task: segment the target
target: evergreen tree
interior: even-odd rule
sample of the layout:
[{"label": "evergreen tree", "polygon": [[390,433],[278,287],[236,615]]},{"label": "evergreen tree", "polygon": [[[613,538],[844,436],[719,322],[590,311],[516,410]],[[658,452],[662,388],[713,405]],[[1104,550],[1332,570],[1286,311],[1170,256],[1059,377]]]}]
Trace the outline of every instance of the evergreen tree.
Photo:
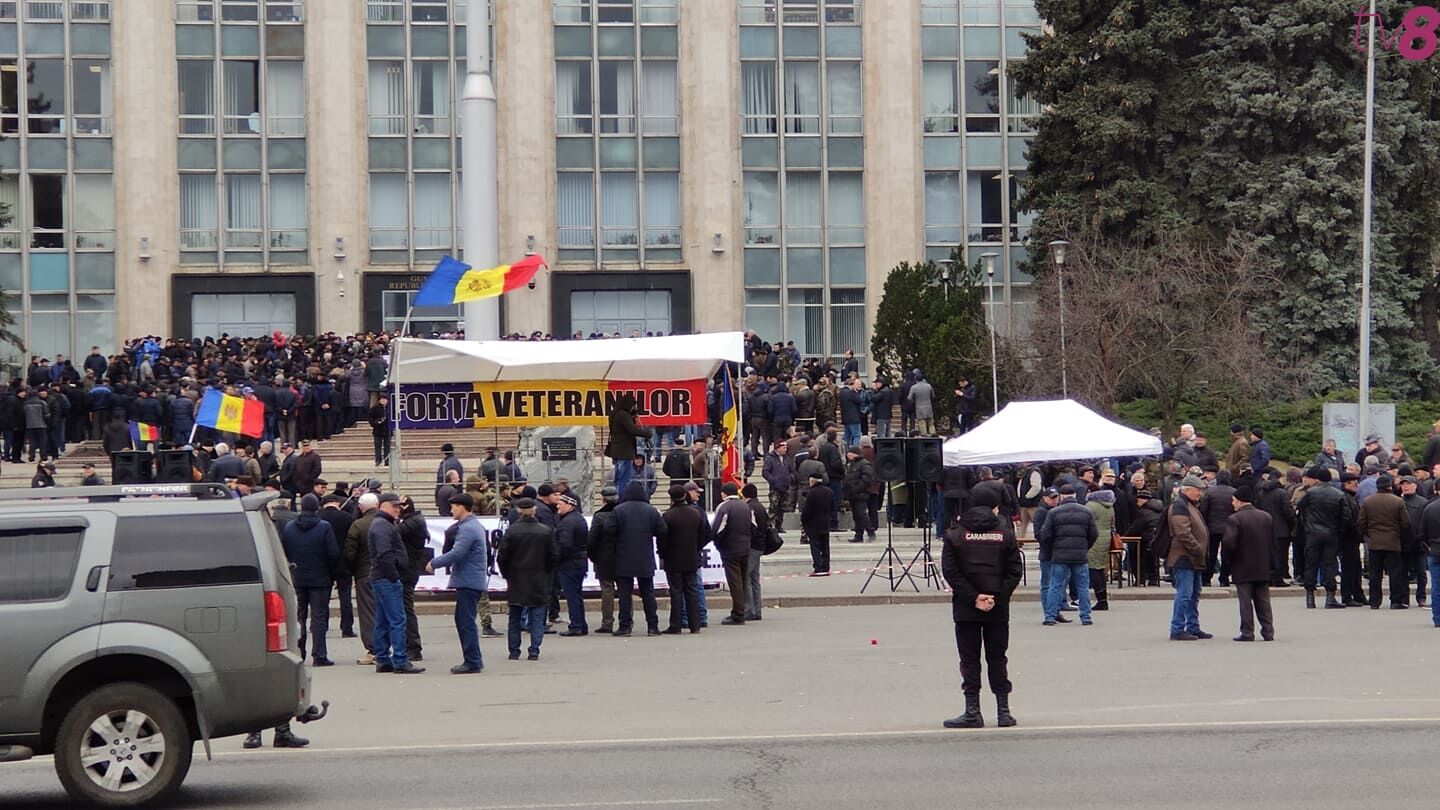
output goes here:
[{"label": "evergreen tree", "polygon": [[[1354,383],[1358,332],[1365,57],[1356,47],[1354,3],[1336,0],[1169,3],[1041,1],[1037,4],[1057,33],[1034,40],[1030,59],[1014,68],[1022,90],[1051,105],[1040,121],[1024,205],[1041,212],[1031,238],[1050,239],[1061,223],[1072,222],[1115,236],[1149,243],[1160,229],[1188,230],[1217,241],[1242,233],[1257,241],[1266,270],[1281,279],[1283,294],[1255,298],[1252,316],[1272,354],[1307,367],[1312,388],[1323,391]],[[1435,330],[1435,238],[1430,232],[1440,198],[1434,155],[1439,142],[1433,61],[1411,62],[1386,49],[1378,58],[1372,276],[1373,382],[1402,396],[1431,393],[1439,380],[1440,335]],[[1397,25],[1408,5],[1384,3],[1381,9],[1390,28]],[[1043,251],[1032,251],[1034,271],[1044,273]]]}]

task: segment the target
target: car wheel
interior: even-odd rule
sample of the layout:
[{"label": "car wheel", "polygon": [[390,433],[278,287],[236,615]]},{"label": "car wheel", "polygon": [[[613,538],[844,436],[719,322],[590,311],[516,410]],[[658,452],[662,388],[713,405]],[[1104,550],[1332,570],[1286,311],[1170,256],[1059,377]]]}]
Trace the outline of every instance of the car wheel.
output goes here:
[{"label": "car wheel", "polygon": [[111,684],[87,694],[64,716],[55,744],[54,761],[59,779],[71,797],[109,807],[131,807],[148,803],[173,792],[183,782],[191,762],[193,744],[186,721],[173,701],[153,688],[135,682]]}]

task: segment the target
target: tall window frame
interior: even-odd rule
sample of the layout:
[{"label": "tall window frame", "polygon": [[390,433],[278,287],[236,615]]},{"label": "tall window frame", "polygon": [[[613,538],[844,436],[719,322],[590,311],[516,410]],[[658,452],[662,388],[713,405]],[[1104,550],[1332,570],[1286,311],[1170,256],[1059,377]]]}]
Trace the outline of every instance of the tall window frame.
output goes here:
[{"label": "tall window frame", "polygon": [[179,84],[180,263],[184,265],[260,267],[304,265],[310,263],[310,243],[304,3],[295,0],[175,0],[176,71]]},{"label": "tall window frame", "polygon": [[794,340],[802,355],[836,357],[850,348],[865,365],[869,346],[866,310],[866,213],[864,183],[864,64],[862,4],[857,0],[740,0],[740,59],[743,271],[745,324],[769,340]]},{"label": "tall window frame", "polygon": [[557,258],[562,263],[591,265],[677,263],[684,259],[680,163],[679,0],[553,0],[555,51]]},{"label": "tall window frame", "polygon": [[447,254],[463,255],[461,98],[466,72],[466,23],[470,3],[483,1],[493,18],[493,10],[487,0],[366,0],[367,77],[366,97],[369,158],[368,246],[372,265],[427,266]]},{"label": "tall window frame", "polygon": [[[70,355],[91,345],[116,345],[115,296],[116,211],[112,130],[114,88],[111,67],[111,3],[107,0],[0,3],[0,175],[0,201],[8,210],[0,228],[0,293],[31,353]],[[23,360],[15,346],[0,346],[0,365]]]},{"label": "tall window frame", "polygon": [[999,253],[994,281],[997,312],[991,316],[999,329],[1014,334],[1026,317],[1033,298],[1031,278],[1023,273],[1031,215],[1020,212],[1016,204],[1028,164],[1027,151],[1040,105],[1016,94],[1009,66],[1025,56],[1024,34],[1040,34],[1040,21],[1032,0],[921,0],[922,118],[921,122],[924,181],[924,226],[926,257],[935,260],[947,259],[957,247],[971,265],[985,252]]}]

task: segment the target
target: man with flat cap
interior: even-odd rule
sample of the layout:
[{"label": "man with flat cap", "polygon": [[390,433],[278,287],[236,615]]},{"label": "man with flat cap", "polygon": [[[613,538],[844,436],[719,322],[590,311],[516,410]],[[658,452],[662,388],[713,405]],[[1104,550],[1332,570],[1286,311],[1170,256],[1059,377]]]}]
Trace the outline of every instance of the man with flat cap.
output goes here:
[{"label": "man with flat cap", "polygon": [[583,584],[589,566],[586,554],[588,537],[588,527],[578,508],[578,500],[568,493],[556,496],[557,521],[555,531],[560,557],[557,575],[566,602],[568,614],[568,628],[559,634],[563,636],[586,636],[589,632],[584,609]]},{"label": "man with flat cap", "polygon": [[449,503],[456,528],[455,542],[450,551],[435,558],[426,564],[426,571],[433,574],[437,568],[450,568],[450,586],[456,593],[454,620],[462,651],[462,663],[451,668],[451,674],[475,674],[484,671],[476,620],[480,594],[488,590],[488,546],[484,529],[474,514],[474,500],[468,493],[459,493],[451,496]]},{"label": "man with flat cap", "polygon": [[553,574],[559,562],[559,552],[553,529],[536,521],[536,501],[529,497],[522,497],[513,502],[512,522],[499,543],[497,557],[500,572],[506,579],[509,619],[507,631],[509,660],[519,660],[522,627],[530,632],[528,660],[537,662],[545,630],[546,604],[550,597]]},{"label": "man with flat cap", "polygon": [[833,491],[824,485],[826,474],[819,469],[810,471],[807,480],[807,487],[801,503],[800,517],[803,533],[808,538],[812,562],[811,577],[822,577],[830,575],[830,518],[834,508]]},{"label": "man with flat cap", "polygon": [[1270,586],[1274,537],[1274,519],[1271,514],[1253,506],[1254,492],[1251,486],[1242,483],[1232,494],[1233,513],[1225,522],[1221,541],[1229,564],[1230,576],[1236,590],[1240,616],[1239,635],[1232,640],[1239,642],[1255,642],[1255,620],[1258,616],[1263,641],[1272,641],[1275,637],[1271,607]]},{"label": "man with flat cap", "polygon": [[1316,608],[1315,592],[1322,570],[1324,575],[1325,605],[1326,609],[1338,609],[1346,606],[1337,599],[1336,566],[1341,536],[1355,520],[1353,507],[1346,494],[1330,485],[1331,470],[1315,465],[1304,472],[1302,481],[1308,489],[1297,505],[1297,532],[1301,540],[1305,558],[1303,582],[1306,592],[1306,608]]},{"label": "man with flat cap", "polygon": [[1198,606],[1207,559],[1210,535],[1198,506],[1208,485],[1204,478],[1189,473],[1180,481],[1178,494],[1166,512],[1171,541],[1165,564],[1171,570],[1176,591],[1172,611],[1169,636],[1172,641],[1193,641],[1213,638],[1212,634],[1202,631],[1199,624]]}]

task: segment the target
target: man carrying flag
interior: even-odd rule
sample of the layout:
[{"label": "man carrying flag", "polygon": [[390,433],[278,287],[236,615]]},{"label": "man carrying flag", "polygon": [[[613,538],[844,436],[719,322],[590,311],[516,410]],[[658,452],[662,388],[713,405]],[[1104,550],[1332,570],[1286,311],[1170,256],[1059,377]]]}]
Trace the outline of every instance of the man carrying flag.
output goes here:
[{"label": "man carrying flag", "polygon": [[742,463],[739,447],[739,438],[738,434],[739,418],[738,399],[735,395],[735,389],[728,362],[723,367],[723,378],[721,396],[722,419],[719,445],[723,459],[722,484],[732,482],[738,487],[744,483],[741,473]]}]

